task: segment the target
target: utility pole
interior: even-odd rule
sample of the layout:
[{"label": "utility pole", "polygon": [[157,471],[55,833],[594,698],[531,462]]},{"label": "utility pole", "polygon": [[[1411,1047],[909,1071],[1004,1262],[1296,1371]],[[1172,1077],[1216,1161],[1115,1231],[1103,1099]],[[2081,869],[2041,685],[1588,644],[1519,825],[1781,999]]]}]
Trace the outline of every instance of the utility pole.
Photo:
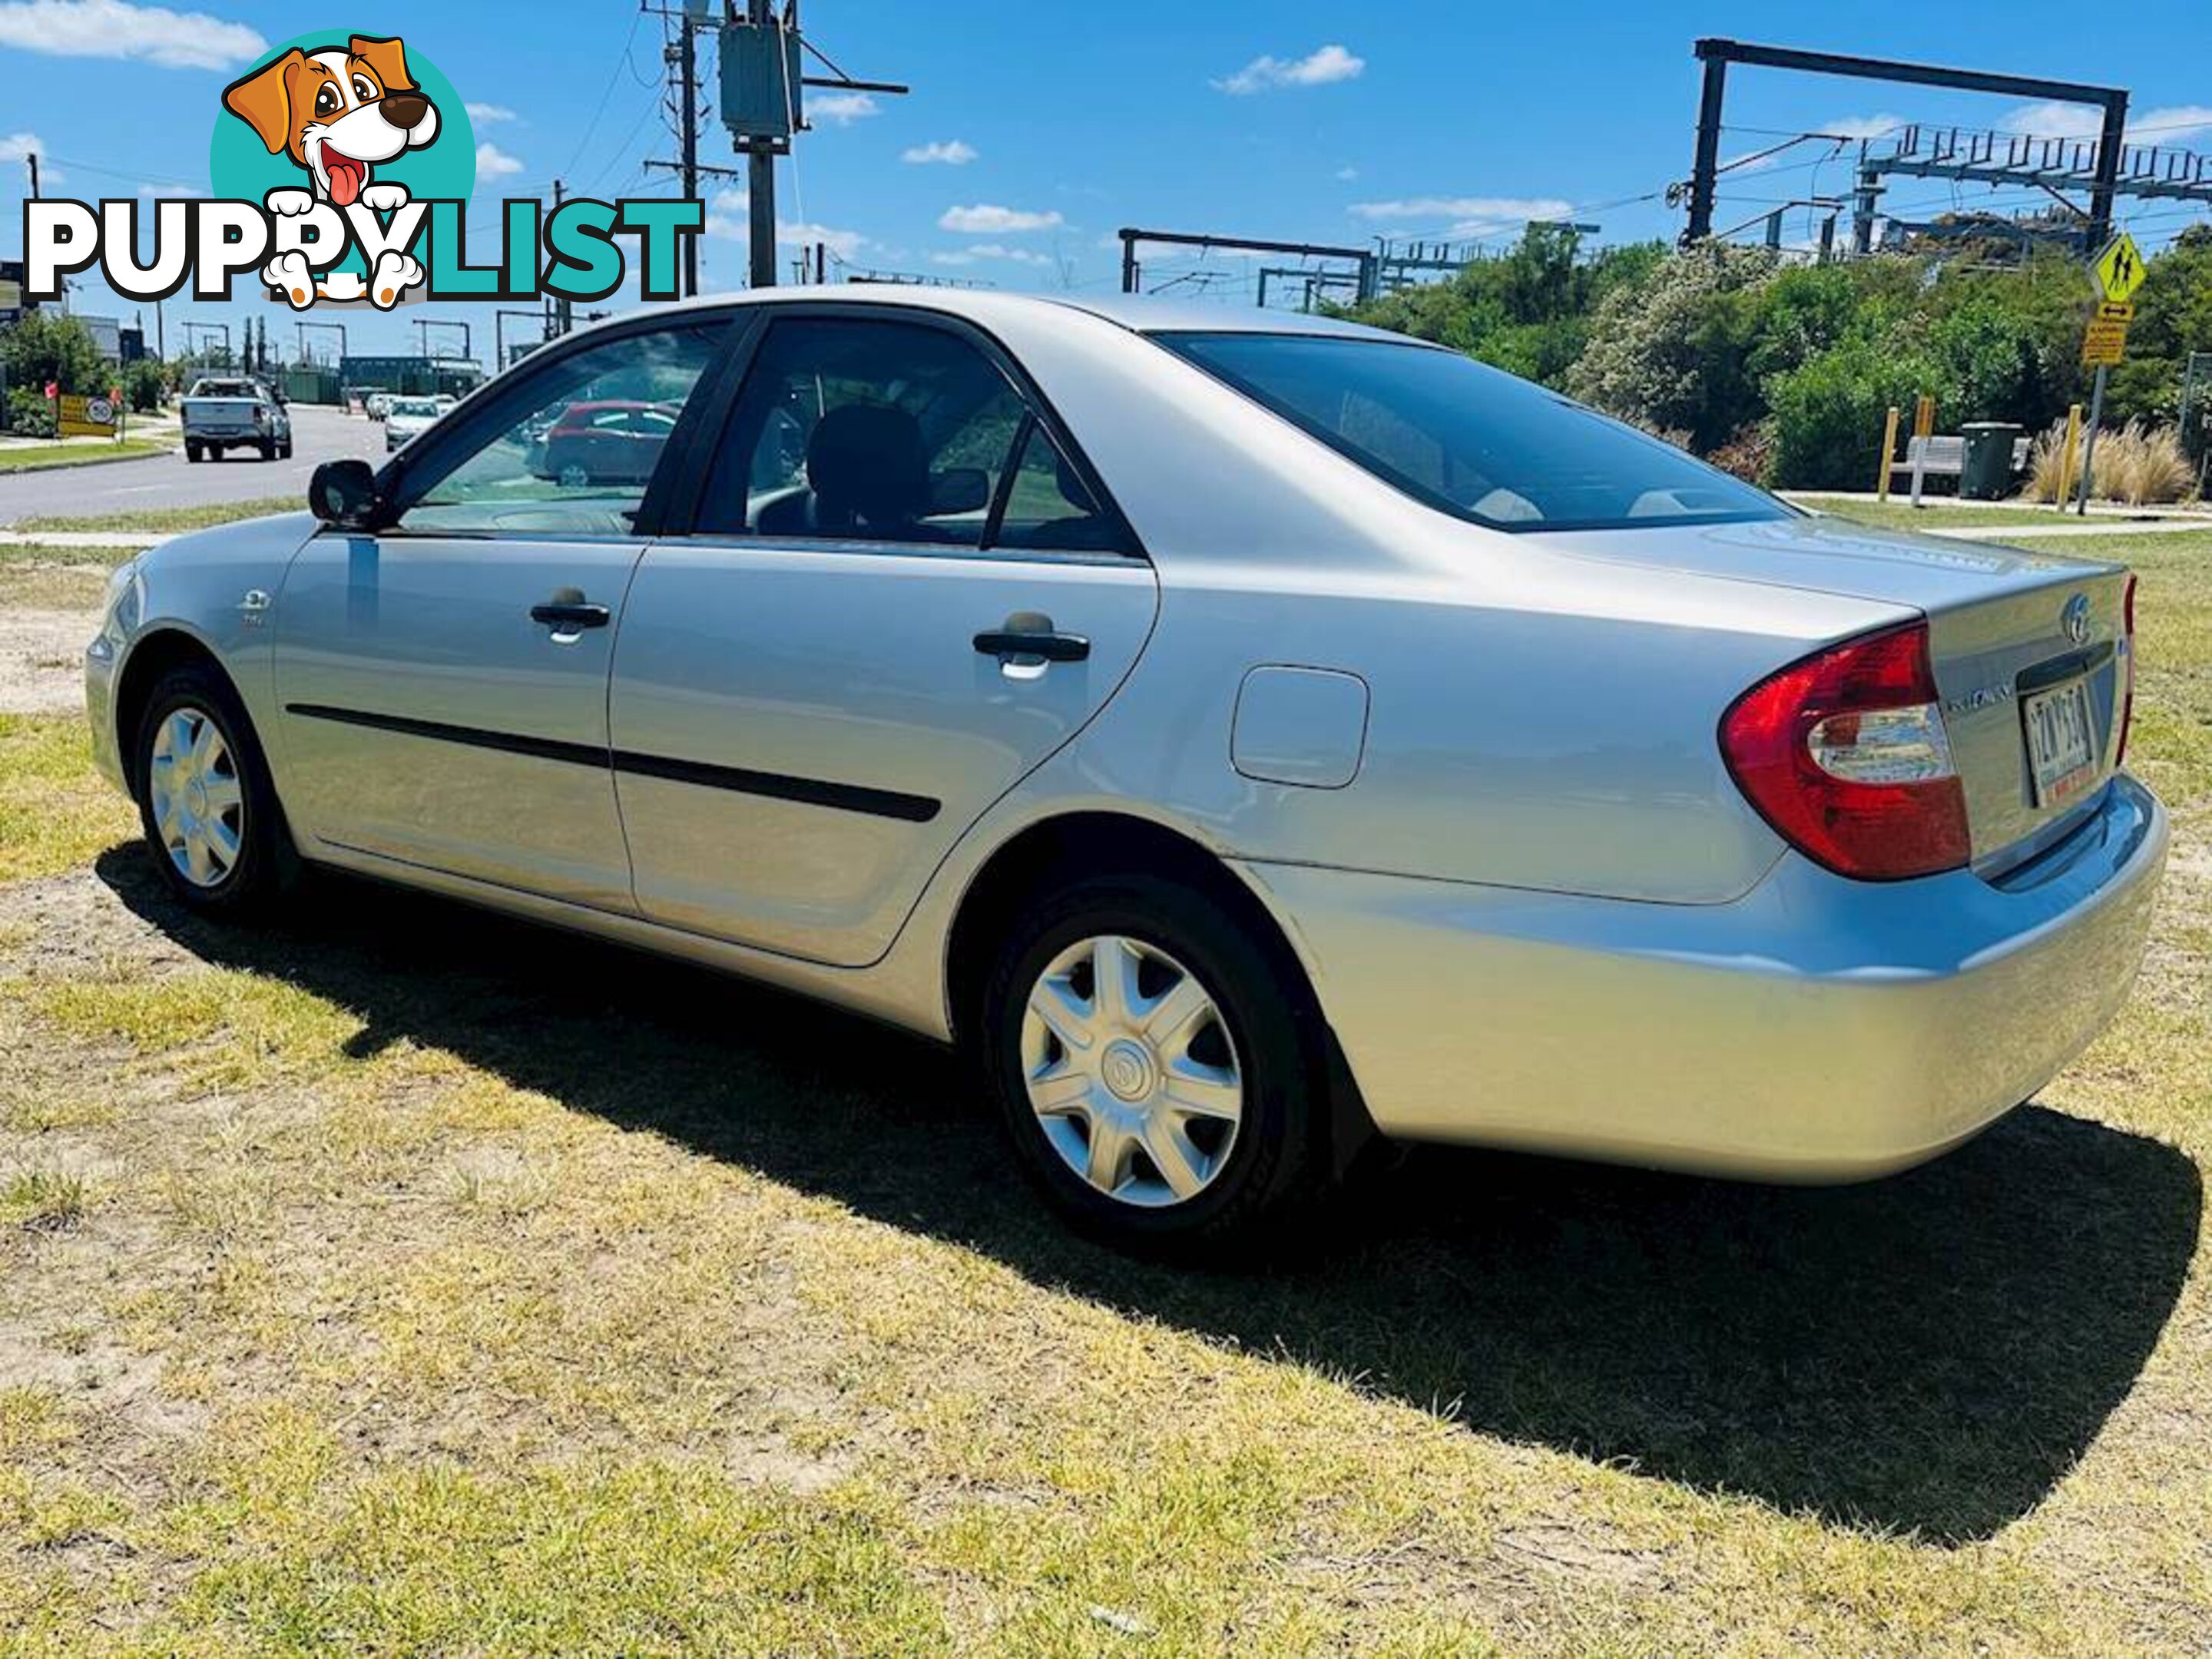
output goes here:
[{"label": "utility pole", "polygon": [[[688,9],[679,17],[682,184],[684,200],[698,198],[696,53],[695,18]],[[699,290],[698,236],[683,238],[684,271],[683,293],[686,298],[696,297]]]},{"label": "utility pole", "polygon": [[29,185],[29,194],[32,200],[40,199],[40,157],[35,152],[30,152],[26,158],[28,168]]},{"label": "utility pole", "polygon": [[[555,298],[552,332],[555,337],[565,337],[572,329],[572,305],[568,298],[562,295]],[[552,182],[555,209],[556,215],[563,201],[565,194],[563,181],[556,179]]]},{"label": "utility pole", "polygon": [[[774,141],[755,141],[748,150],[750,283],[757,289],[775,286],[775,186]],[[747,0],[747,21],[750,27],[765,30],[772,27],[772,0]],[[787,152],[791,139],[787,137],[783,143]]]},{"label": "utility pole", "polygon": [[[749,207],[750,281],[757,288],[770,288],[777,283],[775,157],[789,154],[796,134],[806,129],[800,101],[802,87],[823,87],[853,94],[904,94],[909,88],[902,84],[857,80],[848,76],[799,33],[798,0],[788,0],[780,19],[772,0],[745,0],[740,17],[734,0],[725,0],[730,9],[721,27],[719,59],[721,112],[737,152],[745,157]],[[826,78],[801,73],[802,54],[810,54],[831,72]]]}]

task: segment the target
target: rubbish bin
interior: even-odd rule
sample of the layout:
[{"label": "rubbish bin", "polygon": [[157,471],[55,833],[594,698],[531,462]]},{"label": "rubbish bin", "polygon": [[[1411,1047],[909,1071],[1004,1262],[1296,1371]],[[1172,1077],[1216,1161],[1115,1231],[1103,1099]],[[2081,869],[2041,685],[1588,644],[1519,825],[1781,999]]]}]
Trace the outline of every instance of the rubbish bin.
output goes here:
[{"label": "rubbish bin", "polygon": [[1964,444],[1960,491],[1961,498],[1988,501],[2003,499],[2012,493],[2013,462],[2016,442],[2024,434],[2024,428],[2014,423],[1985,422],[1967,423],[1962,428]]}]

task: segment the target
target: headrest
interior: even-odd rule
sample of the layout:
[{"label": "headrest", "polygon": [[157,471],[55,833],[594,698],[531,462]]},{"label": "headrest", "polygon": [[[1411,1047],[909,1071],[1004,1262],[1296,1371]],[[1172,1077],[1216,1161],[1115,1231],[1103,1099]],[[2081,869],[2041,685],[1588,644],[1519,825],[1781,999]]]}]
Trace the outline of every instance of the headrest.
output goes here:
[{"label": "headrest", "polygon": [[887,526],[909,522],[926,514],[930,504],[930,481],[921,430],[913,415],[887,404],[848,404],[830,410],[816,427],[808,445],[806,477],[816,498],[817,520],[825,527],[840,527],[856,519],[872,526]]}]

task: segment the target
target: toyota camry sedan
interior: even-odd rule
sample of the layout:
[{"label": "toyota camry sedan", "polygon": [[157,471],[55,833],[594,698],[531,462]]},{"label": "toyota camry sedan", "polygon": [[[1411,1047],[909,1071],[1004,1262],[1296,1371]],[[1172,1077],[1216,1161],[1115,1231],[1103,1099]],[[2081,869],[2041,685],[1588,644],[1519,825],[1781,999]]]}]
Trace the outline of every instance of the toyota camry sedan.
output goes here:
[{"label": "toyota camry sedan", "polygon": [[[1871,532],[1807,515],[1607,418],[1446,350],[1333,321],[1157,303],[857,289],[664,307],[562,339],[479,391],[374,474],[360,461],[325,466],[307,512],[180,537],[120,570],[87,663],[89,720],[105,770],[137,800],[155,864],[185,904],[228,916],[283,903],[301,864],[397,882],[775,983],[966,1048],[1006,1121],[1009,1157],[1069,1218],[1124,1243],[1206,1250],[1265,1234],[1315,1202],[1374,1137],[1498,1146],[1765,1180],[1835,1182],[1893,1172],[1954,1147],[2037,1091],[2110,1020],[2136,972],[2168,838],[2160,805],[2124,770],[2133,682],[2134,580],[2112,564]],[[647,465],[544,468],[543,434],[609,407],[667,414]]]}]

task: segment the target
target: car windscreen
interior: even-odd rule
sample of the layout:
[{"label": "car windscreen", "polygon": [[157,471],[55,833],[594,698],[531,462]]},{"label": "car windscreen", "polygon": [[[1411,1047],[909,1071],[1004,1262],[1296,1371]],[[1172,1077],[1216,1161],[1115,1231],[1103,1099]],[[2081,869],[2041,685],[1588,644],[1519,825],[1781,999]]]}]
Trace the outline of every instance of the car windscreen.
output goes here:
[{"label": "car windscreen", "polygon": [[1778,500],[1628,426],[1460,354],[1413,343],[1298,334],[1162,332],[1157,342],[1330,446],[1386,482],[1429,505],[1509,532],[1605,529],[1778,519],[1796,515]]}]

